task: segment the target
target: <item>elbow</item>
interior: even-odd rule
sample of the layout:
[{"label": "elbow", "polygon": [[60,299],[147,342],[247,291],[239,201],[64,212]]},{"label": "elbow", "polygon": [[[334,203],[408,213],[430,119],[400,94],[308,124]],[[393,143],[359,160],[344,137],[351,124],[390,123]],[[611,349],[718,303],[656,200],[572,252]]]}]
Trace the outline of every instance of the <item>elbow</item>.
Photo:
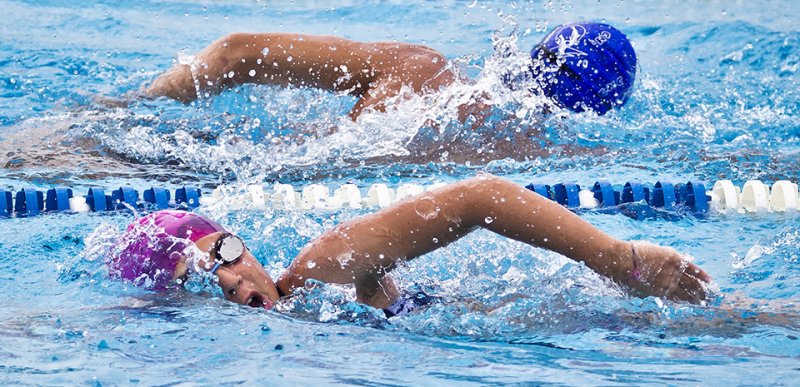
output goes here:
[{"label": "elbow", "polygon": [[499,177],[489,173],[481,172],[476,176],[464,181],[470,190],[476,190],[481,191],[486,189],[500,186],[504,185],[508,183],[507,181]]},{"label": "elbow", "polygon": [[219,50],[229,50],[238,47],[243,46],[248,39],[253,36],[251,34],[239,32],[233,32],[235,33],[230,33],[218,39],[213,44],[218,47]]},{"label": "elbow", "polygon": [[244,58],[244,48],[248,45],[247,41],[253,35],[244,33],[231,33],[216,40],[212,45],[211,55],[214,59],[227,62],[231,64],[238,63]]},{"label": "elbow", "polygon": [[504,198],[507,199],[518,196],[515,191],[523,188],[507,180],[488,173],[481,173],[476,176],[465,181],[461,194],[466,200],[466,205],[469,209],[466,213],[464,217],[470,219],[470,224],[474,226],[486,227],[485,218],[491,216],[497,212]]}]

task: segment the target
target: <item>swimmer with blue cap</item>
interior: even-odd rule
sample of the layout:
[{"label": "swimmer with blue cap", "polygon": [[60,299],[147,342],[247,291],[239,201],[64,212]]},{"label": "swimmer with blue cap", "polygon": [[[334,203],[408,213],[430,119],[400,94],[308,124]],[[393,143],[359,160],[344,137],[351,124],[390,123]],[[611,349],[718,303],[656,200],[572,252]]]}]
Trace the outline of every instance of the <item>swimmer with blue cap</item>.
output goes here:
[{"label": "swimmer with blue cap", "polygon": [[[621,241],[603,232],[560,205],[514,183],[488,174],[482,175],[408,198],[378,212],[345,222],[323,233],[304,247],[275,282],[246,246],[246,242],[220,225],[200,215],[181,211],[160,211],[136,220],[123,233],[106,258],[110,276],[143,287],[159,291],[180,287],[186,278],[199,272],[213,275],[226,298],[239,304],[269,309],[281,298],[303,288],[309,279],[330,283],[354,285],[358,301],[384,310],[389,317],[409,312],[425,300],[418,297],[404,297],[389,275],[401,262],[411,260],[456,241],[478,228],[484,228],[504,236],[533,246],[552,250],[578,262],[621,285],[637,297],[655,296],[678,301],[698,303],[706,299],[710,276],[673,249],[646,243]],[[430,213],[435,215],[422,217],[419,213]]]},{"label": "swimmer with blue cap", "polygon": [[[164,96],[187,102],[217,93],[226,88],[247,83],[316,88],[358,96],[358,101],[348,115],[356,120],[366,108],[384,111],[388,99],[398,96],[405,86],[420,94],[429,93],[452,83],[456,78],[446,65],[446,58],[434,49],[420,45],[392,42],[363,43],[337,37],[284,33],[234,33],[221,38],[203,50],[189,64],[179,64],[157,78],[145,90],[145,95],[153,98]],[[531,89],[538,89],[559,106],[576,112],[591,111],[601,115],[614,108],[624,105],[630,96],[636,73],[636,55],[630,42],[622,32],[607,24],[586,22],[561,25],[550,32],[531,52],[532,60],[528,82]]]}]

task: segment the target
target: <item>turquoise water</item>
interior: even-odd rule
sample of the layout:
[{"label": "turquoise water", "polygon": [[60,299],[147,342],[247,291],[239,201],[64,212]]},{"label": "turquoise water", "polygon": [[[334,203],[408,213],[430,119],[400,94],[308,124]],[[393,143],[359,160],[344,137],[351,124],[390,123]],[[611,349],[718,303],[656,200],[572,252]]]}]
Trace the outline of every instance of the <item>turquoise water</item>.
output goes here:
[{"label": "turquoise water", "polygon": [[[82,193],[90,186],[177,187],[188,182],[210,189],[221,183],[268,183],[276,180],[299,187],[315,181],[332,187],[352,181],[364,189],[374,182],[426,184],[453,181],[485,170],[521,183],[575,181],[587,186],[596,180],[688,181],[800,179],[798,70],[800,37],[790,1],[752,2],[531,2],[295,2],[279,5],[257,2],[100,2],[79,6],[63,1],[31,2],[0,0],[5,17],[0,22],[0,188],[71,186]],[[662,214],[643,220],[589,211],[583,217],[616,237],[654,241],[688,253],[715,278],[721,295],[753,299],[734,310],[630,298],[592,272],[561,257],[480,232],[398,269],[394,278],[404,288],[423,288],[444,301],[410,315],[386,321],[377,311],[351,301],[349,288],[321,286],[266,312],[226,303],[214,288],[199,280],[165,297],[108,280],[100,256],[111,235],[132,220],[132,214],[70,214],[0,220],[0,296],[0,381],[4,384],[169,384],[184,381],[205,384],[275,384],[284,382],[403,385],[533,383],[576,384],[792,384],[800,372],[800,317],[798,311],[800,219],[796,214],[712,214],[702,217]],[[386,114],[368,114],[355,124],[342,117],[355,100],[312,90],[242,87],[189,106],[169,101],[140,101],[116,110],[93,103],[96,94],[121,97],[168,68],[182,50],[189,55],[227,32],[268,30],[340,35],[358,40],[398,40],[424,43],[443,52],[460,72],[478,81],[451,86],[436,96],[397,101]],[[523,62],[528,48],[556,24],[577,19],[604,20],[618,26],[633,39],[641,65],[634,94],[626,108],[602,118],[559,112],[550,117],[536,114],[545,102],[501,88],[498,80],[507,67]],[[199,210],[240,233],[275,277],[305,243],[335,223],[367,212],[242,211],[220,206]],[[453,101],[484,93],[493,103],[493,113],[485,127],[466,127],[453,120]],[[519,138],[514,147],[496,146],[511,137]],[[511,46],[512,57],[493,55]]]}]

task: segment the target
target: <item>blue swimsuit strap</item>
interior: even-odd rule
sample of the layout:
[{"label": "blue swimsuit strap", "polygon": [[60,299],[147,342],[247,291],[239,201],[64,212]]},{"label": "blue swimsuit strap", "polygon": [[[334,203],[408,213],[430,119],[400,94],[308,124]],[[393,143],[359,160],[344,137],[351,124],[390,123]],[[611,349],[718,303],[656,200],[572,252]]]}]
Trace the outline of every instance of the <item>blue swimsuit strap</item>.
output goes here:
[{"label": "blue swimsuit strap", "polygon": [[431,304],[435,301],[435,298],[422,291],[419,291],[415,293],[405,293],[398,298],[392,305],[384,309],[383,310],[387,318],[405,315],[420,307]]}]

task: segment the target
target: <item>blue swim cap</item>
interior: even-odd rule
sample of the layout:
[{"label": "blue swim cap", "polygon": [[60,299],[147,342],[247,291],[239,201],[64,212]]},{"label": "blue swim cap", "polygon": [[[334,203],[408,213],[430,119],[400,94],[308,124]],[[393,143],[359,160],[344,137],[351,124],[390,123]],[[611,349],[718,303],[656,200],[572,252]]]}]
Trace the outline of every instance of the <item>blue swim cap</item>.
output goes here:
[{"label": "blue swim cap", "polygon": [[578,112],[590,109],[601,115],[613,108],[623,105],[630,96],[636,73],[636,55],[630,42],[624,34],[610,25],[601,23],[582,22],[562,25],[556,28],[531,50],[531,57],[534,62],[532,69],[545,94],[562,107]]}]

